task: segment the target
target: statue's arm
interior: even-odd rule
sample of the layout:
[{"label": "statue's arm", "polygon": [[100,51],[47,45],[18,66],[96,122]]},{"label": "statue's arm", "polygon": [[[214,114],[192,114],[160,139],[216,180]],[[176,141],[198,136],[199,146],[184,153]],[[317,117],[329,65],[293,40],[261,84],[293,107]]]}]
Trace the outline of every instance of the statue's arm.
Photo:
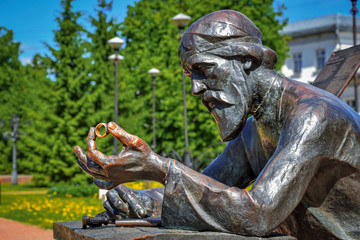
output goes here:
[{"label": "statue's arm", "polygon": [[240,234],[262,236],[267,234],[279,225],[293,210],[302,198],[309,184],[317,169],[321,153],[321,149],[318,143],[323,127],[314,114],[307,118],[294,118],[288,121],[287,125],[283,130],[279,142],[278,148],[258,178],[251,192],[234,187],[230,187],[194,171],[180,164],[173,162],[170,167],[167,175],[162,210],[162,223],[165,227],[176,228],[184,228],[198,230],[211,230],[229,232]]}]

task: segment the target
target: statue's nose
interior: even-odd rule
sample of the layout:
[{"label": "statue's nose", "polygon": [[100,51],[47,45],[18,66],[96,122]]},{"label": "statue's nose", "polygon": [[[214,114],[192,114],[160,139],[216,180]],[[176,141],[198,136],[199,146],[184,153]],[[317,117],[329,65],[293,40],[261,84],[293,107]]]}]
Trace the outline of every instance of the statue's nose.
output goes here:
[{"label": "statue's nose", "polygon": [[192,94],[195,95],[200,95],[204,93],[207,89],[205,83],[204,85],[203,81],[196,80],[192,80]]}]

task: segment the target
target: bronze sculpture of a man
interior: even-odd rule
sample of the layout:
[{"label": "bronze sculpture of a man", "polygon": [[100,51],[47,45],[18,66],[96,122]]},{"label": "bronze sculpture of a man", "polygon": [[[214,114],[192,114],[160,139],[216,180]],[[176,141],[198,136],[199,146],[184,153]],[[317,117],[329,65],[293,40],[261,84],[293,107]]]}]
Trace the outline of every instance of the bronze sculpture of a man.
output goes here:
[{"label": "bronze sculpture of a man", "polygon": [[[185,74],[192,78],[192,95],[201,95],[203,105],[208,108],[217,123],[221,139],[229,142],[223,152],[201,174],[173,160],[161,157],[152,151],[148,145],[139,138],[126,132],[114,123],[108,123],[108,131],[124,145],[123,150],[116,156],[106,156],[96,149],[94,127],[89,130],[87,156],[80,147],[75,147],[80,167],[93,177],[107,181],[94,180],[99,187],[109,189],[108,200],[104,206],[111,217],[146,217],[161,216],[163,226],[173,228],[222,231],[246,235],[264,236],[274,231],[291,235],[303,239],[358,239],[360,235],[360,134],[360,119],[358,114],[334,95],[310,85],[287,79],[274,71],[277,56],[274,51],[262,45],[262,34],[247,17],[237,11],[223,10],[206,15],[190,26],[183,36],[179,48],[179,53]],[[118,184],[141,179],[158,181],[164,184],[165,188],[135,191]],[[250,193],[244,189],[253,179],[257,179]]]}]

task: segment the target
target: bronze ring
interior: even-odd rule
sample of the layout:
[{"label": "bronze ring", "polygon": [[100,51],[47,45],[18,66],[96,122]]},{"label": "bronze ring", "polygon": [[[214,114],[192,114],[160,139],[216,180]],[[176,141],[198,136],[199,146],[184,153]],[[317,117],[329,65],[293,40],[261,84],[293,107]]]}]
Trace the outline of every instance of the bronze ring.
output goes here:
[{"label": "bronze ring", "polygon": [[[107,124],[105,123],[101,123],[97,124],[97,125],[95,129],[95,133],[98,138],[105,138],[109,133],[107,126]],[[99,131],[102,126],[104,126],[106,131],[105,132],[102,136],[100,133],[100,131]]]}]

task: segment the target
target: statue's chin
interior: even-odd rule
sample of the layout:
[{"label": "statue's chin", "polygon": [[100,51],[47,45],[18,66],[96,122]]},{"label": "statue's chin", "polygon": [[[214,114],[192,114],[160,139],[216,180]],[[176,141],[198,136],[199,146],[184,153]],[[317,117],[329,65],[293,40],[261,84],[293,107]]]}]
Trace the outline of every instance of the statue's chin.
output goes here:
[{"label": "statue's chin", "polygon": [[218,127],[220,137],[222,142],[227,142],[234,139],[235,138],[239,135],[241,131],[244,127],[246,122],[246,119],[239,118],[237,119],[230,119],[227,121],[218,121],[216,122]]},{"label": "statue's chin", "polygon": [[246,123],[247,117],[246,109],[243,108],[242,105],[238,105],[240,106],[233,106],[221,109],[217,109],[211,112],[217,124],[218,129],[220,137],[222,141],[229,141],[237,137]]},{"label": "statue's chin", "polygon": [[245,124],[245,122],[241,121],[237,124],[235,122],[233,126],[218,124],[218,128],[221,140],[224,142],[226,142],[232,140],[238,136],[243,128]]}]

